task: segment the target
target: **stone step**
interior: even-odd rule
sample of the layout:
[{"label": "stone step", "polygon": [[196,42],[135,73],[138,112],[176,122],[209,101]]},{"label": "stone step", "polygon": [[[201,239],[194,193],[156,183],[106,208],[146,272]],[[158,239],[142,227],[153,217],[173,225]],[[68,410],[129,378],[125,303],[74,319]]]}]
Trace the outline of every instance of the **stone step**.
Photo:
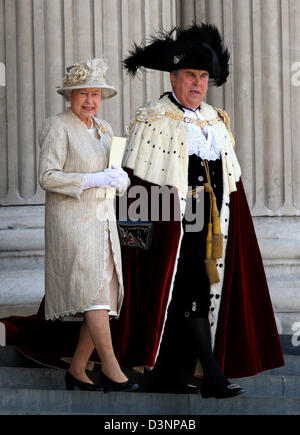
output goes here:
[{"label": "stone step", "polygon": [[29,305],[38,306],[44,295],[44,269],[38,268],[33,268],[23,269],[19,268],[16,270],[0,270],[0,307],[8,306],[31,306]]},{"label": "stone step", "polygon": [[232,382],[235,382],[241,385],[246,391],[247,396],[272,397],[289,397],[300,398],[300,376],[291,376],[269,375],[264,375],[260,375],[248,378],[237,379],[233,379]]},{"label": "stone step", "polygon": [[0,388],[23,389],[41,389],[64,390],[66,389],[65,385],[64,380],[65,371],[60,369],[36,368],[4,367],[0,367]]},{"label": "stone step", "polygon": [[[199,395],[176,394],[136,393],[113,393],[74,391],[66,391],[64,383],[65,370],[43,367],[36,364],[11,347],[2,347],[0,351],[0,415],[84,415],[182,415],[300,415],[300,357],[293,355],[286,355],[286,366],[265,372],[256,376],[234,380],[246,389],[245,394],[227,400],[215,399],[204,399]],[[100,371],[96,369],[88,374],[97,382]]]},{"label": "stone step", "polygon": [[[68,412],[48,412],[20,411],[4,411],[0,410],[0,415],[8,416],[13,415],[58,415],[77,415],[80,413]],[[80,415],[95,415],[95,413],[82,412]]]},{"label": "stone step", "polygon": [[225,415],[299,415],[300,405],[300,398],[288,397],[262,397],[242,395],[227,399],[204,399],[197,395],[175,394],[129,393],[114,393],[71,391],[65,391],[34,389],[20,389],[2,388],[0,392],[0,414],[87,414],[110,415]]},{"label": "stone step", "polygon": [[[6,416],[17,415],[46,415],[75,415],[79,413],[65,412],[40,412],[20,411],[4,411],[0,410],[0,415]],[[80,413],[80,415],[96,415],[93,413]]]},{"label": "stone step", "polygon": [[29,358],[24,355],[14,347],[12,346],[0,346],[0,367],[42,367],[41,365]]},{"label": "stone step", "polygon": [[[66,390],[64,380],[65,370],[58,369],[40,368],[1,367],[0,368],[0,389],[22,389],[61,390]],[[239,379],[233,379],[232,382],[238,383],[245,388],[247,396],[272,397],[295,397],[300,398],[300,376],[267,375],[261,374],[262,375]],[[99,382],[99,371],[89,372],[90,377],[96,382]]]},{"label": "stone step", "polygon": [[[42,368],[43,366],[34,361],[22,354],[22,353],[12,346],[0,346],[0,367],[38,367]],[[264,372],[266,374],[274,374],[291,376],[296,375],[294,376],[300,375],[300,355],[288,354],[284,354],[285,362],[285,366],[272,370]]]},{"label": "stone step", "polygon": [[271,375],[292,376],[300,376],[300,355],[293,355],[285,354],[284,356],[285,364],[284,366],[277,368],[265,371],[262,373],[257,376],[264,375]]},{"label": "stone step", "polygon": [[[31,367],[44,368],[44,366],[38,363],[22,354],[22,353],[12,346],[0,346],[0,367]],[[271,374],[285,376],[300,376],[300,355],[288,354],[284,355],[285,362],[285,366],[263,372],[263,374]],[[257,375],[260,376],[261,374]]]}]

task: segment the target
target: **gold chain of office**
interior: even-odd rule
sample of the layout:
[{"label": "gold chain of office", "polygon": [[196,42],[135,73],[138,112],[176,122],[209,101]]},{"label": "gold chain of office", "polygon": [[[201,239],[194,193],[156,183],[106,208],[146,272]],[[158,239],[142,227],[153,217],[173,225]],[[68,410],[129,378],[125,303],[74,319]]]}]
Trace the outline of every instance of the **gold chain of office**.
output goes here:
[{"label": "gold chain of office", "polygon": [[165,115],[169,117],[174,120],[182,121],[188,124],[190,124],[189,123],[198,125],[202,129],[208,126],[211,126],[221,121],[220,117],[215,118],[211,120],[198,120],[192,119],[176,113],[169,112],[165,112]]}]

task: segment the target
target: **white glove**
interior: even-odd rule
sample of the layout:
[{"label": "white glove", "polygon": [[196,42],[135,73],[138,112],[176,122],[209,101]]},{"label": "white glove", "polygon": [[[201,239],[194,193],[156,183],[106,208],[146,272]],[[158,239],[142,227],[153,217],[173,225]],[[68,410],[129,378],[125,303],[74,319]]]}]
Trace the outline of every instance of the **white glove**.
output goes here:
[{"label": "white glove", "polygon": [[94,187],[110,187],[110,183],[113,179],[107,174],[104,173],[106,172],[98,172],[96,173],[92,173],[86,174],[86,181],[84,186],[84,190]]},{"label": "white glove", "polygon": [[113,180],[109,183],[111,187],[115,187],[119,192],[121,192],[125,191],[128,185],[128,174],[120,167],[116,166],[112,166],[111,170],[110,168],[104,170],[104,173],[109,175],[112,179]]},{"label": "white glove", "polygon": [[122,191],[127,188],[128,180],[128,176],[126,172],[122,168],[118,167],[114,167],[110,169],[106,169],[102,172],[92,173],[86,174],[86,181],[84,186],[84,190],[94,187],[114,187],[118,189],[116,190]]}]

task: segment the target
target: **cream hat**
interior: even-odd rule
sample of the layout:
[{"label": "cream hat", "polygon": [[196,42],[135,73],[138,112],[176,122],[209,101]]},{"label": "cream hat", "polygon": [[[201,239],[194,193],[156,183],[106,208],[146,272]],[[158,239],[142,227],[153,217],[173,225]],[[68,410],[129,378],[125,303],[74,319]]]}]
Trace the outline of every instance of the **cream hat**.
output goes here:
[{"label": "cream hat", "polygon": [[65,77],[64,77],[62,86],[56,91],[61,95],[67,98],[70,94],[73,89],[92,88],[102,88],[102,98],[110,98],[116,95],[117,91],[114,87],[109,85],[106,81],[106,72],[108,69],[106,62],[102,59],[92,59],[82,63],[77,63],[67,68]]}]

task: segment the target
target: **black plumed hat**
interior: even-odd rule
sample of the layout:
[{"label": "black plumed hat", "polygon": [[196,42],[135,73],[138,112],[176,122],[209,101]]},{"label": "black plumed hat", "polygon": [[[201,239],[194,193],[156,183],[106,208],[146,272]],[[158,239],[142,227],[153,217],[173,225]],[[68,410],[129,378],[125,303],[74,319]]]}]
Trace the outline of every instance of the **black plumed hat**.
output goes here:
[{"label": "black plumed hat", "polygon": [[187,28],[174,27],[170,32],[162,32],[152,36],[148,44],[143,43],[139,46],[136,44],[128,57],[124,59],[123,64],[124,67],[133,77],[140,67],[169,72],[180,69],[198,69],[208,71],[210,76],[210,83],[216,86],[222,86],[226,81],[229,74],[229,62],[230,54],[227,48],[224,46],[222,38],[216,26],[211,24],[202,23],[198,25],[195,23]]}]

